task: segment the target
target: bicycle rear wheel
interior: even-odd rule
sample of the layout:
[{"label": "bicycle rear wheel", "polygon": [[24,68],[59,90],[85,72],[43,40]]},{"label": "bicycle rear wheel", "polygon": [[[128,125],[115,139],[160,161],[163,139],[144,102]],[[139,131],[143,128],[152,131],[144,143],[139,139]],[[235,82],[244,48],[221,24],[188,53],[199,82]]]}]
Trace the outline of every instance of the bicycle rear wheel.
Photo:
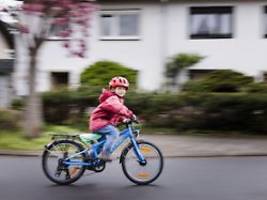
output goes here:
[{"label": "bicycle rear wheel", "polygon": [[163,168],[164,162],[162,154],[158,147],[153,144],[149,142],[143,141],[137,141],[141,154],[143,155],[146,161],[144,164],[139,161],[136,155],[135,150],[133,145],[129,146],[130,147],[125,148],[121,162],[122,162],[122,169],[126,177],[131,181],[136,184],[141,185],[146,185],[151,183],[157,179],[161,173]]},{"label": "bicycle rear wheel", "polygon": [[[79,179],[83,174],[85,170],[85,167],[77,165],[78,166],[72,165],[67,165],[63,162],[66,158],[78,153],[82,151],[83,149],[82,145],[74,141],[70,140],[59,140],[54,142],[45,149],[42,156],[42,167],[45,174],[48,179],[57,184],[62,185],[67,185],[73,183]],[[85,158],[85,154],[79,154],[72,158],[72,160],[83,161],[84,161]]]}]

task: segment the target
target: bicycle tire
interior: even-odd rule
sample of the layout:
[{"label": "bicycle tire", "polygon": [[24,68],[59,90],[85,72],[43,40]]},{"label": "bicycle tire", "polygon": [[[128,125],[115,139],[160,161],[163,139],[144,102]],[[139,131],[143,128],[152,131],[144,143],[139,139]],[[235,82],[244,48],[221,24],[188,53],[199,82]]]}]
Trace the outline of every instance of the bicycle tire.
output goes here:
[{"label": "bicycle tire", "polygon": [[[71,177],[68,179],[62,180],[58,179],[50,173],[50,171],[48,168],[48,157],[51,152],[51,150],[59,145],[71,145],[76,148],[77,152],[81,152],[84,149],[82,145],[72,140],[68,140],[64,139],[66,140],[57,140],[47,146],[42,155],[42,168],[44,173],[49,180],[59,185],[68,185],[73,183],[80,179],[84,173],[86,168],[83,166],[79,168],[79,172],[73,177]],[[81,154],[80,153],[82,161],[86,160],[85,159],[85,153]],[[69,171],[69,167],[65,169],[66,171],[65,173],[69,173],[67,170]],[[61,173],[63,171],[62,169]]]},{"label": "bicycle tire", "polygon": [[[163,156],[160,150],[157,146],[152,143],[142,140],[138,140],[137,142],[138,146],[142,148],[141,146],[143,145],[150,146],[151,150],[151,151],[155,151],[158,155],[159,167],[158,165],[157,171],[152,177],[146,180],[139,179],[133,176],[130,171],[131,168],[129,167],[128,169],[127,164],[127,159],[130,159],[127,157],[131,156],[128,154],[133,150],[134,146],[131,144],[122,151],[121,159],[122,169],[125,175],[129,180],[138,185],[145,185],[149,184],[153,182],[159,177],[162,172],[164,164],[164,161]],[[148,156],[144,155],[144,152],[143,155],[148,163],[149,162],[150,162]],[[137,164],[138,162],[136,156],[134,158],[136,162]],[[154,159],[156,158],[151,157]],[[140,164],[139,164],[140,166],[142,165]]]}]

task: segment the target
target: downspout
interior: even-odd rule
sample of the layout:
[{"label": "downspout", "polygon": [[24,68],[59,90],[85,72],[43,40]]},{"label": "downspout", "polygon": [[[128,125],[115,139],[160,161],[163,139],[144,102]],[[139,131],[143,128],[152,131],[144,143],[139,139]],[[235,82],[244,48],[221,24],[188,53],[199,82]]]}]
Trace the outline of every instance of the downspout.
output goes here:
[{"label": "downspout", "polygon": [[167,55],[168,45],[168,18],[167,20],[168,14],[168,8],[167,8],[169,0],[160,0],[160,45],[159,43],[160,49],[160,56],[161,74],[161,83],[162,83],[161,87],[165,88],[165,83],[166,79],[164,74],[165,72],[165,67]]}]

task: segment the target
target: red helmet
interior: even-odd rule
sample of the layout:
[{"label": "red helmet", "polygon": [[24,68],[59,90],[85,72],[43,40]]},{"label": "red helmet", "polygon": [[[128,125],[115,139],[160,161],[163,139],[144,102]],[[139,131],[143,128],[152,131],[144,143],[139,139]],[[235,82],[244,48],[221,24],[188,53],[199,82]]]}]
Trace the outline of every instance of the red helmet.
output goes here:
[{"label": "red helmet", "polygon": [[115,77],[113,77],[109,83],[109,87],[112,88],[121,87],[125,87],[127,90],[129,86],[129,83],[127,79],[123,77],[119,76]]}]

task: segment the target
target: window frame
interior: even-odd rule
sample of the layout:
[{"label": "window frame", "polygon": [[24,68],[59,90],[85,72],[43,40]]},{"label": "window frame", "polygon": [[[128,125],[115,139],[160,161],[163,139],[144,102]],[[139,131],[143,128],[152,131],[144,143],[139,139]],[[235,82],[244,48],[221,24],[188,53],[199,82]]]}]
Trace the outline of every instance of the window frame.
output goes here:
[{"label": "window frame", "polygon": [[[234,36],[234,6],[230,6],[193,6],[189,7],[189,27],[188,25],[189,33],[189,39],[193,39],[191,40],[198,39],[232,39]],[[192,18],[194,14],[197,15],[195,14],[201,15],[201,14],[205,15],[213,14],[217,15],[228,14],[230,15],[230,33],[224,34],[226,33],[212,34],[193,34],[192,32],[192,28],[193,18]]]},{"label": "window frame", "polygon": [[[50,34],[50,31],[46,39],[45,37],[46,42],[47,41],[66,41],[71,40],[71,37],[64,37],[56,36],[56,34]],[[51,29],[53,25],[52,25],[48,28]],[[71,24],[68,24],[68,26],[71,26]]]},{"label": "window frame", "polygon": [[[104,41],[137,41],[141,40],[141,9],[104,9],[100,11],[98,16],[99,20],[98,19],[99,31],[99,40]],[[120,35],[119,32],[120,30],[119,19],[118,15],[119,16],[125,14],[137,14],[138,18],[137,19],[137,35]],[[104,15],[108,15],[115,16],[115,18],[112,26],[116,25],[115,26],[110,28],[114,31],[113,32],[110,36],[106,36],[102,34],[102,16]]]},{"label": "window frame", "polygon": [[[53,90],[60,88],[68,88],[70,84],[70,78],[71,74],[70,71],[51,71],[49,72],[50,84],[50,88]],[[60,75],[64,75],[62,74],[66,75],[66,81],[67,79],[66,83],[58,83],[58,80],[63,77],[59,77]]]},{"label": "window frame", "polygon": [[267,38],[267,5],[263,6],[263,21],[264,25],[263,32],[263,38]]}]

